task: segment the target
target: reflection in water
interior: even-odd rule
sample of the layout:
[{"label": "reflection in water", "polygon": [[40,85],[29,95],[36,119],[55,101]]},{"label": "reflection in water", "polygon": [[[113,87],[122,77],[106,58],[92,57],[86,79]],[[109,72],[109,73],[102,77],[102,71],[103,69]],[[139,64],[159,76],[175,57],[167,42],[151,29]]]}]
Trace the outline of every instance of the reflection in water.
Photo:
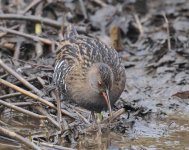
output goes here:
[{"label": "reflection in water", "polygon": [[97,141],[93,140],[94,136],[92,137],[86,136],[83,140],[78,143],[80,143],[77,148],[80,150],[85,150],[83,149],[89,150],[87,149],[94,150],[111,150],[130,149],[139,149],[143,148],[152,149],[162,149],[162,150],[166,149],[170,149],[174,150],[183,149],[189,148],[189,141],[188,143],[189,135],[189,131],[177,131],[179,132],[174,132],[167,136],[162,137],[158,138],[142,137],[135,139],[128,139],[128,137],[121,137],[121,135],[117,135],[114,133],[110,133],[108,137],[110,138],[107,138],[107,134],[103,135],[102,140],[101,138],[101,143]]},{"label": "reflection in water", "polygon": [[[136,149],[163,149],[161,150],[168,149],[174,150],[183,149],[189,149],[189,141],[188,143],[189,135],[189,118],[186,116],[182,115],[182,118],[180,114],[177,116],[176,114],[165,118],[167,119],[163,122],[158,124],[159,126],[159,130],[157,127],[158,131],[153,128],[153,130],[149,127],[147,131],[147,127],[141,126],[141,128],[137,125],[136,125],[138,130],[141,129],[140,136],[138,133],[140,132],[134,132],[139,136],[131,136],[127,133],[124,137],[123,135],[110,132],[103,133],[102,137],[98,137],[97,134],[93,133],[80,137],[80,140],[77,148],[80,150],[89,150],[87,149],[94,150],[107,150]],[[163,127],[167,127],[165,131]],[[130,130],[129,133],[131,133]],[[165,133],[166,130],[166,135]]]},{"label": "reflection in water", "polygon": [[[84,135],[79,135],[79,139],[77,144],[69,144],[63,143],[62,146],[66,146],[74,148],[81,150],[107,150],[138,149],[170,149],[174,150],[183,149],[189,149],[189,141],[188,143],[189,135],[189,119],[187,115],[181,114],[175,114],[170,116],[169,116],[164,119],[160,121],[157,120],[146,123],[143,123],[143,120],[137,120],[133,126],[127,130],[125,134],[121,134],[107,131],[100,135],[96,132],[87,133]],[[37,120],[30,118],[28,119],[23,116],[17,117],[14,112],[14,117],[4,118],[0,118],[2,120],[7,123],[7,122],[12,126],[12,130],[27,136],[32,135],[39,135],[43,133],[47,130],[41,122]],[[14,140],[4,137],[1,134],[0,139],[0,150],[28,149],[23,147],[20,143]]]}]

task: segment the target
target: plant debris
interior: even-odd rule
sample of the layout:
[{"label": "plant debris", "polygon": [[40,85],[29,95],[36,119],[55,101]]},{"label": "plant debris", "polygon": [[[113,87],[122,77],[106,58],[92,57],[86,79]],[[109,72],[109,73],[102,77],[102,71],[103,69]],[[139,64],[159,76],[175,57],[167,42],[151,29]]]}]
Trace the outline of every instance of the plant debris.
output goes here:
[{"label": "plant debris", "polygon": [[[166,0],[162,1],[142,0],[123,1],[107,0],[93,0],[89,1],[83,0],[46,1],[38,0],[1,0],[0,5],[0,120],[0,148],[41,149],[64,149],[68,150],[79,149],[146,149],[188,149],[189,127],[188,119],[189,105],[187,100],[189,96],[188,92],[189,88],[189,42],[189,24],[188,20],[189,0]],[[97,125],[92,117],[90,112],[66,101],[60,101],[52,83],[52,77],[57,46],[62,39],[62,28],[68,24],[73,24],[76,28],[79,34],[85,35],[99,39],[117,50],[125,68],[127,77],[126,86],[125,90],[113,108],[113,117],[109,117],[107,112],[103,112],[103,120],[100,125],[102,129],[102,135],[97,134]]]}]

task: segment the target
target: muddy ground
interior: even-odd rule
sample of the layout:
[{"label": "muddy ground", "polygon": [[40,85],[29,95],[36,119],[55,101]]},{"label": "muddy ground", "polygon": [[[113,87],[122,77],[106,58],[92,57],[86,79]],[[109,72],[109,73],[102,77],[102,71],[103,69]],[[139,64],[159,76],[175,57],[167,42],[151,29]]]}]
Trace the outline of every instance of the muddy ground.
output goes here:
[{"label": "muddy ground", "polygon": [[[47,114],[53,119],[41,119],[28,115],[7,107],[0,101],[0,127],[13,131],[35,143],[40,149],[103,149],[116,150],[120,149],[137,150],[173,149],[171,150],[189,149],[189,79],[189,0],[121,0],[117,1],[111,0],[94,0],[88,1],[82,0],[78,1],[74,0],[57,1],[29,0],[2,0],[0,6],[0,78],[33,93],[56,106],[55,97],[52,92],[52,76],[57,42],[62,39],[61,28],[68,23],[74,24],[79,34],[95,37],[100,39],[117,50],[123,62],[127,77],[127,84],[123,93],[113,108],[114,112],[124,109],[126,110],[110,124],[110,129],[102,127],[103,135],[99,136],[96,131],[85,131],[95,123],[90,117],[90,112],[65,102],[62,105],[62,109],[66,110],[69,114],[61,116],[64,118],[64,122],[59,122],[57,112],[53,108],[46,104],[40,102],[26,94],[20,94],[19,88],[14,88],[0,82],[0,100],[4,101],[20,107],[34,113],[47,116]],[[6,134],[0,129],[0,149],[29,149],[24,143]],[[38,91],[18,80],[13,73],[7,70],[6,66],[11,68],[32,85],[40,91]],[[103,112],[104,119],[108,118],[108,112]],[[46,17],[51,20],[45,20]]]}]

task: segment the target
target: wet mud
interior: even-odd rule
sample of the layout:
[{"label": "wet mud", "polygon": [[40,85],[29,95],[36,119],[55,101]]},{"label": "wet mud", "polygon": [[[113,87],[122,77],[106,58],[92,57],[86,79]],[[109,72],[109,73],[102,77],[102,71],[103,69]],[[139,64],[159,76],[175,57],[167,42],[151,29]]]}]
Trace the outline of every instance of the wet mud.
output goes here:
[{"label": "wet mud", "polygon": [[[37,145],[42,149],[61,149],[100,150],[118,150],[122,149],[135,150],[144,150],[169,149],[174,150],[189,149],[189,51],[189,39],[188,35],[189,31],[189,0],[164,0],[157,1],[147,0],[125,1],[120,0],[118,1],[111,0],[103,1],[98,0],[88,1],[53,1],[46,3],[42,2],[37,5],[32,5],[30,1],[21,1],[19,2],[7,0],[9,1],[1,1],[0,14],[0,59],[8,66],[41,91],[38,94],[19,81],[0,64],[0,78],[9,82],[25,90],[30,91],[46,100],[56,106],[55,97],[52,93],[52,77],[54,65],[56,46],[56,42],[61,40],[61,25],[60,21],[54,22],[49,22],[43,19],[48,18],[52,20],[61,20],[62,16],[66,21],[75,25],[78,33],[98,38],[107,44],[113,46],[118,52],[126,71],[126,87],[120,98],[115,104],[113,108],[114,113],[124,108],[125,111],[119,115],[110,123],[106,122],[101,124],[102,134],[98,134],[98,129],[88,131],[87,129],[97,125],[91,117],[90,111],[85,110],[67,102],[62,103],[62,109],[68,111],[68,114],[62,116],[64,120],[59,127],[57,111],[53,108],[48,106],[5,85],[0,82],[0,100],[13,104],[34,113],[42,115],[49,114],[55,121],[47,119],[38,119],[19,112],[0,104],[0,126],[10,130],[28,139]],[[22,150],[29,149],[26,145],[13,138],[8,137],[0,132],[0,150],[6,150],[20,149]],[[29,20],[21,17],[19,19],[12,14],[20,15],[22,8],[27,14],[40,17],[43,20],[42,29],[39,35],[38,21]],[[13,33],[12,29],[27,34],[23,36],[18,33]],[[103,119],[108,118],[108,112],[102,112]],[[26,9],[29,4],[31,4],[31,8]],[[16,94],[8,97],[7,94]],[[26,35],[33,35],[34,37],[29,37]],[[13,15],[8,17],[6,14]]]}]

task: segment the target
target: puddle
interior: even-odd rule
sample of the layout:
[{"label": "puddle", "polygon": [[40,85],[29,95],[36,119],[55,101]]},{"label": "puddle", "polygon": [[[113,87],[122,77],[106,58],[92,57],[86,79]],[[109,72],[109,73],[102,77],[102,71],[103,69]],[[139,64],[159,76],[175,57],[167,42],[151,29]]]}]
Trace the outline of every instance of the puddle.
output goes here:
[{"label": "puddle", "polygon": [[[103,133],[102,136],[94,132],[94,133],[79,136],[79,141],[73,145],[66,143],[62,144],[62,146],[66,146],[74,148],[81,150],[110,150],[130,150],[130,149],[134,150],[143,149],[154,150],[158,149],[159,150],[170,149],[174,150],[183,149],[189,149],[189,141],[188,143],[189,135],[189,116],[183,115],[176,113],[178,114],[171,115],[167,117],[160,121],[155,122],[153,121],[150,123],[145,123],[141,120],[135,122],[131,129],[130,129],[123,135],[115,132]],[[26,149],[18,142],[14,140],[1,136],[0,137],[0,149],[3,150]],[[33,133],[37,134],[36,129]]]},{"label": "puddle", "polygon": [[[165,122],[161,124],[159,124],[159,130],[153,130],[149,129],[152,127],[147,127],[141,126],[141,129],[138,123],[136,126],[138,127],[133,127],[132,132],[134,129],[137,133],[137,134],[136,138],[131,135],[131,131],[128,132],[128,135],[122,136],[124,135],[113,133],[112,132],[108,134],[102,135],[101,139],[94,136],[87,136],[83,138],[80,142],[80,144],[77,148],[82,150],[83,149],[100,150],[98,149],[107,150],[105,149],[112,150],[118,150],[122,149],[126,150],[135,149],[133,150],[143,149],[154,150],[158,149],[159,150],[170,149],[174,150],[183,149],[189,149],[189,141],[188,143],[189,135],[189,121],[187,116],[181,116],[173,115],[175,116],[170,116],[166,118]],[[136,131],[136,128],[141,131],[139,137],[139,132]]]}]

